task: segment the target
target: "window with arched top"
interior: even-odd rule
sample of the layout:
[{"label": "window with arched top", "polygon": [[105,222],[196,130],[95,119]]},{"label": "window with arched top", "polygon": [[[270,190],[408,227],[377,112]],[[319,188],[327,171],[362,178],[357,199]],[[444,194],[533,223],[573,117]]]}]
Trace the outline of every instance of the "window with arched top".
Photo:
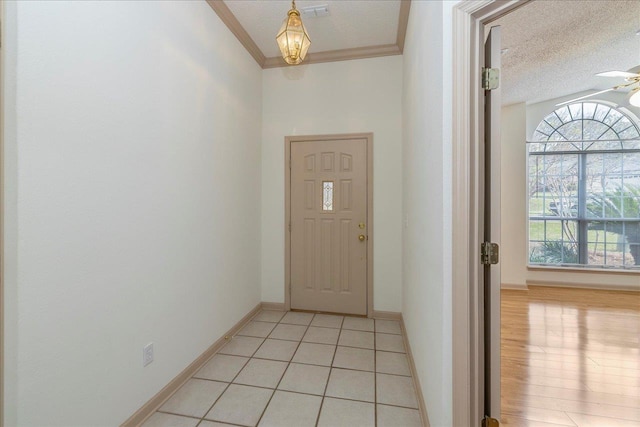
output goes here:
[{"label": "window with arched top", "polygon": [[640,129],[637,118],[627,111],[600,102],[577,102],[559,108],[549,114],[540,122],[528,144],[529,196],[529,264],[543,264],[640,269]]},{"label": "window with arched top", "polygon": [[[580,102],[560,107],[545,117],[536,128],[533,137],[533,142],[571,142],[570,146],[577,150],[600,149],[611,149],[616,147],[606,143],[612,142],[620,148],[625,148],[625,143],[636,148],[640,148],[640,130],[632,117],[613,107],[605,104],[593,102]],[[539,144],[536,148],[561,147],[563,145],[546,144]]]}]

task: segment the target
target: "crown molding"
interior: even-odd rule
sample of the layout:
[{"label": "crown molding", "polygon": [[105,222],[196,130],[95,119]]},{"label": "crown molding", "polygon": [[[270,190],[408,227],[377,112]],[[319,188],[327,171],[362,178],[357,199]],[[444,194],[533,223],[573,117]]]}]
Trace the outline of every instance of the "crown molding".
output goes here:
[{"label": "crown molding", "polygon": [[[313,53],[309,53],[305,59],[304,64],[308,64],[350,60],[386,56],[399,55],[403,53],[405,39],[411,4],[411,0],[401,0],[396,44],[369,46]],[[262,69],[290,66],[280,57],[273,57],[267,58],[252,39],[228,7],[223,0],[205,0],[223,22],[236,37]]]},{"label": "crown molding", "polygon": [[411,4],[411,0],[401,0],[400,11],[399,15],[398,28],[397,38],[396,43],[401,53],[403,52],[410,11]]},{"label": "crown molding", "polygon": [[[372,46],[344,49],[313,53],[308,53],[302,65],[318,63],[341,61],[385,56],[398,55],[403,53],[396,44],[384,45]],[[266,59],[262,67],[263,69],[283,67],[291,66],[285,63],[282,57],[271,57]]]},{"label": "crown molding", "polygon": [[225,3],[221,0],[205,0],[222,21],[236,37],[258,64],[262,67],[265,61],[265,56],[256,44]]}]

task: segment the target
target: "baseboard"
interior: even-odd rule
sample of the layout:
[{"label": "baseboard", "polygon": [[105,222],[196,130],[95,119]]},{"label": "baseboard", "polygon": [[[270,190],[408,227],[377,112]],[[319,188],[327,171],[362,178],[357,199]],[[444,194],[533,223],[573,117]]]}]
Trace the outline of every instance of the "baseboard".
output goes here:
[{"label": "baseboard", "polygon": [[424,427],[430,427],[426,406],[420,383],[408,338],[403,318],[401,313],[397,313],[399,316],[404,343],[406,350],[410,369],[414,382],[415,389],[419,407],[420,416]]},{"label": "baseboard", "polygon": [[176,391],[198,371],[227,341],[230,337],[234,335],[262,309],[264,303],[258,305],[254,308],[206,350],[162,389],[121,425],[121,427],[132,427],[141,425],[148,418]]},{"label": "baseboard", "polygon": [[384,319],[401,321],[402,317],[402,314],[398,312],[380,311],[376,311],[375,309],[372,313],[371,318]]},{"label": "baseboard", "polygon": [[640,292],[640,286],[611,285],[593,284],[573,282],[561,282],[537,280],[527,281],[527,287],[535,286],[550,287],[573,288],[597,290],[618,291],[625,291]]},{"label": "baseboard", "polygon": [[261,305],[262,309],[267,310],[273,310],[284,311],[284,303],[266,302],[262,302]]},{"label": "baseboard", "polygon": [[524,291],[528,290],[528,285],[526,284],[519,284],[505,283],[501,283],[501,289],[516,290],[524,290]]}]

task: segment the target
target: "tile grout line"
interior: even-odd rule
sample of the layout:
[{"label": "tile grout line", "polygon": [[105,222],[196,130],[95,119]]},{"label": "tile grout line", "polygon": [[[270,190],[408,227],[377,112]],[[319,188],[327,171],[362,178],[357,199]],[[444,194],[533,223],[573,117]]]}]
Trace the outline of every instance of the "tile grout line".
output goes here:
[{"label": "tile grout line", "polygon": [[[251,386],[234,383],[236,385],[241,385],[244,387],[249,387],[273,391],[280,391],[295,394],[299,394],[312,397],[322,397],[321,395],[304,392],[285,390],[278,390],[262,386]],[[350,402],[374,404],[370,401],[343,397],[326,396],[326,397],[337,400],[342,400]],[[170,411],[158,410],[157,413],[167,414],[196,420],[200,420],[200,417],[171,412]],[[417,410],[415,407],[399,405],[398,404],[378,403],[378,405],[411,410]],[[637,421],[625,418],[614,418],[618,420],[631,421]],[[204,418],[202,421],[223,422]],[[225,421],[222,423],[235,424],[230,422]],[[581,412],[572,412],[581,414]],[[341,367],[336,369],[342,369]],[[590,415],[589,413],[584,415]]]},{"label": "tile grout line", "polygon": [[[198,423],[195,427],[199,427],[201,426],[203,422],[210,422],[219,423],[216,421],[207,420],[203,419],[200,419]],[[227,422],[224,423],[232,426],[243,427],[247,427],[245,426],[241,426],[243,425]],[[174,415],[173,413],[172,415]]]},{"label": "tile grout line", "polygon": [[377,385],[377,348],[376,335],[377,337],[376,328],[377,330],[376,319],[373,320],[374,324],[374,427],[377,427],[378,422],[377,411],[378,406]]},{"label": "tile grout line", "polygon": [[[158,413],[175,416],[177,417],[186,418],[194,420],[198,420],[198,424],[194,427],[198,427],[203,421],[208,422],[210,422],[210,420],[204,420],[197,417],[190,416],[166,411],[156,411],[153,413]],[[228,422],[224,423],[227,424],[234,426],[243,427],[247,427],[242,425]],[[218,421],[213,421],[216,422]]]},{"label": "tile grout line", "polygon": [[153,413],[158,413],[171,415],[176,416],[187,418],[200,421],[200,417],[187,415],[183,414],[175,413],[167,411],[158,411],[160,410],[156,411]]},{"label": "tile grout line", "polygon": [[[195,376],[200,369],[210,362],[216,355],[223,354],[219,352],[231,342],[230,340],[221,347],[221,348],[210,356],[195,373],[188,378],[182,386],[171,394],[165,401],[165,403],[169,401],[189,380],[194,379],[213,381],[224,383],[224,381],[219,381],[201,378]],[[199,419],[199,421],[196,425],[196,427],[200,425],[204,418],[227,389],[232,382],[229,382],[222,392],[207,411],[204,413],[203,417],[192,417],[184,415],[179,415],[180,416],[185,416],[190,418]],[[246,324],[241,330],[249,324],[255,318],[264,310],[260,310],[246,322]],[[178,415],[172,413],[160,411],[160,408],[157,408],[153,413],[166,413],[174,415]],[[246,365],[250,359],[249,357],[243,366],[240,369],[237,375]],[[238,336],[237,332],[234,336]],[[236,356],[234,355],[228,355],[231,356]],[[235,379],[235,377],[231,380]]]},{"label": "tile grout line", "polygon": [[[200,425],[207,415],[213,408],[220,399],[229,388],[232,383],[233,385],[233,381],[239,376],[243,369],[247,366],[251,359],[251,357],[250,356],[247,360],[238,371],[236,374],[227,385],[220,395],[218,396],[209,408],[203,415],[200,420],[199,424],[198,422],[198,426]],[[252,353],[253,355],[257,350],[257,349]],[[264,343],[264,338],[263,341]],[[260,347],[259,345],[258,348]]]},{"label": "tile grout line", "polygon": [[[236,335],[238,336],[250,338],[260,338],[264,340],[268,339],[272,340],[292,342],[300,342],[301,340],[290,339],[274,338],[270,336],[264,337],[254,336]],[[364,349],[370,350],[374,350],[374,348],[366,347],[361,347],[350,345],[331,344],[319,342],[302,341],[306,343],[320,344],[331,345],[338,345],[344,347]],[[403,354],[407,354],[406,351],[398,351],[390,350],[384,349],[386,350],[377,350],[379,351],[392,353]],[[368,331],[346,330],[348,331],[355,332],[372,333],[374,332]],[[389,335],[402,337],[401,335],[395,334],[386,334],[382,333],[382,335]],[[303,325],[290,325],[292,326],[305,326]],[[227,354],[225,353],[219,353],[222,354]],[[334,327],[330,329],[335,329]],[[291,324],[284,324],[287,325]]]},{"label": "tile grout line", "polygon": [[[343,347],[362,349],[371,350],[375,349],[371,347],[360,347],[352,345],[331,344],[324,342],[300,341],[301,340],[284,339],[268,337],[266,339],[281,341],[294,342],[301,342],[313,344],[333,345],[337,345]],[[377,350],[379,351],[400,354],[406,354],[406,351],[381,350]],[[262,338],[264,337],[243,336],[241,337],[254,338]],[[351,331],[354,332],[365,332],[363,331]],[[296,325],[299,326],[304,326],[302,325]],[[370,331],[366,333],[371,333]]]},{"label": "tile grout line", "polygon": [[[253,356],[259,349],[266,340],[266,338],[262,338],[262,342],[257,347],[251,354],[246,361],[227,385],[223,391],[204,414],[196,427],[200,425],[207,415],[213,408],[215,405],[228,389],[235,379],[239,376],[242,371],[248,364],[251,360]],[[255,314],[249,321],[247,325],[261,313],[265,310],[261,310],[261,311]],[[231,356],[246,357],[248,356],[234,355],[228,355]],[[224,354],[218,352],[213,355],[220,354]],[[230,340],[225,346],[229,344],[232,341]],[[239,336],[237,332],[235,336]],[[213,356],[209,359],[209,360],[213,359]],[[221,350],[225,347],[223,346]],[[194,378],[193,376],[190,378]]]},{"label": "tile grout line", "polygon": [[[317,397],[322,397],[322,395],[305,392],[287,390],[281,389],[277,390],[269,387],[262,386],[248,385],[234,383],[232,384],[255,388],[273,391],[280,391],[289,393],[294,394],[301,394],[306,396]],[[326,397],[338,400],[343,400],[353,402],[366,403],[373,404],[372,401],[343,397],[327,396]],[[379,405],[393,407],[415,410],[415,407],[386,403],[379,403]],[[199,417],[165,411],[156,411],[158,412],[195,419],[199,419]],[[216,421],[214,420],[204,419],[204,421]],[[341,368],[335,368],[341,370],[348,370]],[[626,420],[628,419],[619,418],[615,419],[621,419]],[[636,420],[627,420],[629,421],[634,421]],[[220,420],[215,422],[221,422]]]},{"label": "tile grout line", "polygon": [[563,412],[573,424],[577,427],[578,425],[575,420],[571,417],[569,413],[565,411],[563,411]]},{"label": "tile grout line", "polygon": [[333,371],[333,366],[335,358],[337,352],[338,344],[344,322],[345,317],[343,315],[341,322],[338,336],[335,347],[334,352],[331,363],[329,367],[329,374],[328,374],[321,400],[321,403],[316,420],[315,426],[318,427],[319,422],[320,418],[323,408],[327,390],[332,371]]},{"label": "tile grout line", "polygon": [[[206,360],[203,362],[201,367],[192,375],[176,390],[169,396],[165,400],[163,404],[154,411],[151,416],[155,413],[166,413],[174,415],[178,415],[169,412],[160,411],[160,408],[174,396],[189,380],[194,379],[202,380],[213,381],[224,383],[227,382],[207,379],[203,378],[199,378],[195,376],[200,369],[210,362],[216,355],[224,354],[220,352],[223,348],[227,346],[233,337],[226,343],[218,350],[214,353]],[[249,324],[254,318],[258,316],[261,311],[259,311],[253,316],[248,320],[246,324],[241,330]],[[227,385],[223,391],[214,402],[212,406],[213,406],[226,390],[231,383],[227,383]],[[200,420],[196,426],[199,426],[203,419],[202,417],[192,417],[185,415],[179,415],[195,419],[200,418]],[[244,368],[250,359],[250,357],[245,363],[240,370]],[[205,416],[211,410],[211,406],[204,415]],[[237,332],[234,336],[238,336]],[[235,356],[234,354],[229,356]],[[146,419],[150,418],[150,416]]]},{"label": "tile grout line", "polygon": [[[321,365],[313,363],[294,361],[292,363],[306,366],[327,367],[346,370],[350,370],[360,372],[370,373],[376,371],[362,369],[328,365]],[[403,377],[408,378],[412,377],[412,375],[408,375],[385,372],[378,372],[378,373],[391,376]],[[271,359],[260,357],[253,357],[253,359],[269,361],[276,361],[287,362],[279,359]],[[375,351],[371,349],[360,348],[341,346],[335,346],[337,352],[337,347],[347,348],[351,348],[361,350]],[[198,379],[212,381],[221,381],[212,379],[197,377],[193,377]],[[314,343],[302,342],[308,344],[317,344],[319,343]],[[404,355],[404,353],[393,353],[395,354]],[[323,345],[331,345],[329,344],[320,344]]]},{"label": "tile grout line", "polygon": [[[155,412],[163,413],[180,416],[187,417],[195,419],[200,419],[196,427],[199,426],[209,412],[227,390],[232,383],[242,370],[247,365],[251,358],[247,358],[247,359],[238,372],[233,378],[230,382],[209,379],[203,378],[199,378],[195,376],[200,369],[185,382],[185,384],[191,380],[195,379],[203,381],[208,381],[221,383],[225,383],[226,385],[223,390],[220,394],[214,401],[210,407],[205,412],[202,417],[191,416],[182,414],[176,414],[165,411],[161,411],[159,407]],[[203,367],[217,355],[222,353],[217,352],[202,365]],[[175,392],[167,399],[167,401],[181,389],[184,385]],[[226,355],[229,356],[236,356],[238,355]],[[237,356],[239,357],[245,357],[247,356]]]},{"label": "tile grout line", "polygon": [[[306,325],[305,331],[302,335],[294,352],[286,367],[275,388],[261,415],[256,424],[256,426],[260,424],[260,422],[264,416],[273,398],[278,390],[278,388],[289,368],[295,355],[302,344],[302,340],[306,334],[315,316],[313,313],[308,325]],[[284,316],[280,320],[277,324],[282,324],[282,320],[289,313],[293,313],[290,311],[286,311]],[[274,328],[272,331],[276,329]]]},{"label": "tile grout line", "polygon": [[[293,358],[299,347],[301,340],[292,355],[290,360],[286,362],[287,364],[283,373],[281,377],[273,390],[273,391],[259,418],[256,424],[256,427],[260,423],[276,392],[279,385],[287,371],[291,363],[291,359]],[[282,319],[291,311],[285,311],[283,315],[272,330],[265,339],[265,342],[271,335],[278,325],[283,324]]]}]

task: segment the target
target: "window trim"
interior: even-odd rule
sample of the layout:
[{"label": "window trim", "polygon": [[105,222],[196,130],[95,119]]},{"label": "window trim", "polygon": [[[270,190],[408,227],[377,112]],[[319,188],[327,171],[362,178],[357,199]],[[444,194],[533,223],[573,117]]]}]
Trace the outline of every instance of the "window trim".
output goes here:
[{"label": "window trim", "polygon": [[561,272],[590,273],[610,274],[631,275],[640,275],[640,269],[636,268],[605,267],[598,265],[592,267],[576,265],[564,265],[542,264],[528,264],[526,268],[529,271],[547,271],[551,272],[556,271]]},{"label": "window trim", "polygon": [[[527,140],[527,194],[531,183],[531,176],[529,170],[529,159],[533,156],[564,155],[577,155],[577,199],[578,211],[575,217],[550,217],[543,215],[531,215],[530,210],[531,196],[527,196],[527,204],[526,208],[527,216],[526,242],[527,246],[527,269],[536,270],[556,270],[589,272],[593,271],[612,272],[640,272],[640,266],[634,264],[615,266],[588,263],[588,253],[589,239],[580,236],[588,236],[588,223],[593,222],[636,222],[634,218],[590,218],[587,214],[587,201],[586,173],[587,155],[640,153],[640,147],[624,149],[624,143],[640,141],[640,119],[631,111],[614,103],[598,100],[581,100],[574,103],[562,106],[545,115],[533,131],[534,136],[544,136],[539,140]],[[578,253],[578,263],[561,263],[557,264],[549,263],[531,263],[531,246],[530,225],[532,221],[545,221],[545,231],[547,221],[556,221],[562,226],[564,220],[576,222],[576,238],[575,242]],[[558,130],[566,125],[577,121],[581,122],[581,137],[585,136],[585,122],[597,122],[607,127],[599,136],[603,137],[612,131],[618,139],[598,139],[594,140],[578,139],[570,139]],[[547,144],[551,143],[572,144],[576,150],[546,151],[546,145],[543,151],[530,151],[530,144]],[[596,142],[619,142],[619,147],[610,150],[602,149],[588,150]],[[636,136],[632,138],[620,138],[620,134],[633,127],[636,131]],[[585,104],[596,104],[590,118],[584,118]],[[630,125],[619,131],[614,130],[614,126],[626,117]],[[565,122],[557,112],[565,107],[571,120]],[[604,121],[613,111],[621,116],[610,124]],[[609,109],[600,119],[596,118],[600,105]],[[574,117],[572,110],[573,105],[579,105],[580,117]],[[554,115],[561,124],[556,126],[546,120]],[[539,129],[545,124],[553,130],[548,135]],[[565,139],[557,140],[551,139],[556,133]],[[604,262],[608,261],[605,254]],[[544,238],[546,240],[546,230]]]}]

